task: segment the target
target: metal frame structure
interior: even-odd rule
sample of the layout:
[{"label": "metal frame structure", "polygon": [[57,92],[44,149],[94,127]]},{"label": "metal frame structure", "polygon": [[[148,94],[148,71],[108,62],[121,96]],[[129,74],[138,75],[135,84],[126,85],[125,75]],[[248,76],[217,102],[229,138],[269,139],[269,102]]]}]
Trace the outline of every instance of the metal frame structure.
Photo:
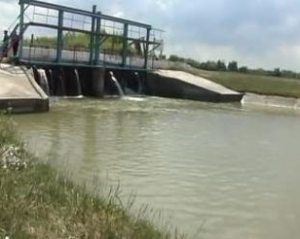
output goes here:
[{"label": "metal frame structure", "polygon": [[[97,10],[97,6],[94,5],[92,11],[87,11],[45,2],[33,0],[19,0],[20,11],[18,32],[20,37],[18,57],[20,61],[33,61],[38,64],[42,60],[32,59],[24,54],[23,35],[27,28],[31,26],[57,30],[57,35],[55,59],[53,59],[48,63],[55,64],[68,64],[68,61],[62,57],[65,53],[63,44],[64,42],[64,32],[82,33],[90,36],[90,41],[89,46],[86,52],[89,59],[83,62],[73,60],[70,64],[74,64],[79,63],[88,66],[114,66],[117,68],[133,68],[129,61],[129,48],[133,43],[138,44],[143,46],[142,63],[137,67],[146,70],[152,67],[148,63],[153,51],[163,42],[162,39],[157,39],[153,32],[158,30],[153,29],[151,25],[111,16],[103,14]],[[120,57],[120,62],[107,61],[104,54],[104,59],[100,59],[103,55],[102,46],[105,41],[109,38],[113,39],[117,37],[122,39]],[[31,19],[27,22],[25,21],[26,13],[30,7],[42,9],[40,14],[49,19],[45,12],[54,11],[55,22],[50,23],[46,21]],[[70,27],[65,24],[68,15],[72,15],[72,20],[74,22],[73,16],[75,16],[89,19],[88,23],[82,23],[88,25],[88,29],[84,27],[74,26],[72,22]],[[105,23],[106,22],[114,25],[108,31]],[[111,54],[107,56],[111,58],[115,53]],[[134,35],[134,28],[138,29]],[[116,24],[120,28],[115,28]]]}]

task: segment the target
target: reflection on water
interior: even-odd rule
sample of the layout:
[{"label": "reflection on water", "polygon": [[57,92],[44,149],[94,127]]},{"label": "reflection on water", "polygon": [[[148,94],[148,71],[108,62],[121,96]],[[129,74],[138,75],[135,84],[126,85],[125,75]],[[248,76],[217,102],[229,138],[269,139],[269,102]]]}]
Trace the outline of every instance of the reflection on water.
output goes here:
[{"label": "reflection on water", "polygon": [[76,99],[70,100],[55,99],[52,103],[52,111],[47,114],[15,116],[20,131],[32,150],[42,155],[49,154],[53,164],[73,173],[78,181],[91,182],[95,176],[109,178],[109,184],[115,185],[120,182],[124,199],[132,193],[136,193],[138,204],[147,203],[152,207],[162,211],[166,219],[179,226],[180,230],[193,234],[201,226],[200,237],[205,239],[278,238],[300,238],[300,193],[299,189],[300,177],[299,171],[300,167],[299,155],[300,129],[299,117],[295,111],[277,112],[279,111],[265,112],[230,104],[218,105],[195,102],[154,98],[126,98],[122,100],[109,98],[104,100]]}]

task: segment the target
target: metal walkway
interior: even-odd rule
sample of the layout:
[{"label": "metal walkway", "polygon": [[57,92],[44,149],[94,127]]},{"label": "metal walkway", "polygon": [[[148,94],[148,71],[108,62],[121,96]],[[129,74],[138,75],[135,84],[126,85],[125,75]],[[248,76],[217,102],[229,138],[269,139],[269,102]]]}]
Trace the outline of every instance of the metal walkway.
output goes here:
[{"label": "metal walkway", "polygon": [[[88,11],[32,0],[20,0],[20,14],[18,18],[18,22],[11,31],[10,38],[17,33],[19,46],[18,53],[16,57],[21,64],[32,65],[67,66],[106,67],[120,69],[129,69],[148,70],[153,68],[153,60],[156,55],[162,54],[163,48],[162,31],[155,29],[150,25],[111,16],[105,15],[98,11],[95,5],[92,11]],[[10,45],[6,47],[9,51],[15,42],[11,38]]]}]

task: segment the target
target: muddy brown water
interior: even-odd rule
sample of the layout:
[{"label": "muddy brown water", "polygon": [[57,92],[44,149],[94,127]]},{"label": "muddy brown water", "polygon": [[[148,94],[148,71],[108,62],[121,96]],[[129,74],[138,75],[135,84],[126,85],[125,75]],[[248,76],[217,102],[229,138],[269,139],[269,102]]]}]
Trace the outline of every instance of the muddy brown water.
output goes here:
[{"label": "muddy brown water", "polygon": [[104,179],[108,185],[120,185],[122,198],[126,200],[132,193],[136,195],[136,203],[140,205],[146,203],[152,208],[161,212],[165,221],[170,222],[191,236],[199,230],[197,238],[212,239],[264,239],[268,238],[279,239],[287,238],[292,239],[300,238],[300,114],[294,110],[288,111],[250,108],[235,104],[212,104],[189,101],[146,97],[141,98],[127,97],[122,99],[112,98],[102,100],[82,99],[51,99],[51,113],[14,116],[19,131],[31,150],[49,160],[61,170],[71,173],[76,180],[92,185],[96,178]]}]

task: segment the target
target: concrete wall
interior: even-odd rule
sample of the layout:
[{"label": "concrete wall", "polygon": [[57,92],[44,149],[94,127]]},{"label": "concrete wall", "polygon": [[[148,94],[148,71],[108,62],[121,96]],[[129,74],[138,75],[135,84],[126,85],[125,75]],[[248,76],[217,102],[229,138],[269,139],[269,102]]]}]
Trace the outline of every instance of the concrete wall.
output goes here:
[{"label": "concrete wall", "polygon": [[188,73],[172,71],[156,71],[148,74],[146,82],[146,93],[149,95],[164,97],[186,99],[213,102],[234,102],[241,101],[243,95],[211,82],[208,82],[208,80],[188,74]]},{"label": "concrete wall", "polygon": [[248,105],[258,107],[273,107],[284,108],[295,109],[299,110],[300,108],[300,99],[295,98],[285,97],[275,96],[261,95],[250,93],[246,93],[242,101],[243,105]]},{"label": "concrete wall", "polygon": [[32,71],[24,68],[19,67],[15,67],[8,65],[2,64],[0,70],[0,110],[5,111],[9,111],[12,113],[24,113],[41,112],[45,112],[49,110],[49,100],[47,95],[43,91],[37,83],[35,82]]},{"label": "concrete wall", "polygon": [[103,97],[104,95],[105,68],[80,67],[60,66],[42,66],[34,70],[36,82],[39,82],[39,76],[38,70],[43,70],[46,74],[49,85],[50,96],[84,96],[99,97]]}]

